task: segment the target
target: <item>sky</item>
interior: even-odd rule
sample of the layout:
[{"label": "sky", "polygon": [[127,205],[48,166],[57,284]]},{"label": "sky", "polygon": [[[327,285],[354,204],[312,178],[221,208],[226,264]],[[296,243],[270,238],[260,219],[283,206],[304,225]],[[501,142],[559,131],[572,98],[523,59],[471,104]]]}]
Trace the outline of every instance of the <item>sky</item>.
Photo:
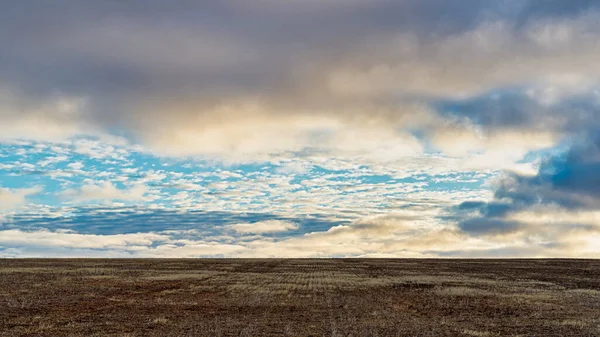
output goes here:
[{"label": "sky", "polygon": [[590,0],[204,0],[85,1],[73,0],[0,0],[0,257],[600,257],[600,1]]}]

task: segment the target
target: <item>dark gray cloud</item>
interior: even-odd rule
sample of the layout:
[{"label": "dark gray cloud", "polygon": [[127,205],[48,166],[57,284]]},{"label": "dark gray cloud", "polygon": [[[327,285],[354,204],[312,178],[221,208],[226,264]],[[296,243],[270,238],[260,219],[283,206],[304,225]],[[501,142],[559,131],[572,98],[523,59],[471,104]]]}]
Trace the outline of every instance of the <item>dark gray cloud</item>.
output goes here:
[{"label": "dark gray cloud", "polygon": [[[522,96],[504,97],[500,105],[482,94],[507,87],[526,87],[559,83],[557,91],[567,91],[600,75],[596,61],[600,53],[595,43],[600,33],[596,1],[499,1],[477,0],[451,1],[436,0],[266,1],[253,0],[199,1],[98,1],[94,2],[25,0],[1,2],[0,23],[0,120],[17,135],[38,133],[38,129],[23,124],[28,120],[52,126],[54,137],[101,130],[129,134],[146,145],[179,153],[225,152],[240,143],[238,125],[246,125],[253,133],[273,137],[274,130],[297,129],[301,118],[327,118],[338,122],[392,128],[427,128],[446,127],[451,116],[427,110],[440,100],[460,98],[452,107],[462,110],[459,114],[488,131],[499,128],[572,131],[592,119],[586,111],[577,115],[579,121],[571,126],[548,108]],[[312,129],[281,145],[285,151],[308,147],[304,139],[315,133]],[[75,109],[65,109],[64,100],[82,99]],[[195,148],[192,144],[215,143],[217,149]],[[196,137],[210,127],[214,132],[200,139]],[[254,130],[268,124],[268,130]],[[573,107],[587,111],[591,107]],[[480,97],[461,101],[465,97]]]},{"label": "dark gray cloud", "polygon": [[181,90],[191,85],[195,94],[206,90],[242,86],[239,90],[251,91],[253,86],[268,87],[271,80],[278,86],[292,64],[310,63],[312,54],[340,53],[348,45],[379,33],[406,30],[430,31],[468,28],[484,7],[484,1],[464,1],[459,4],[451,4],[446,1],[375,1],[371,4],[312,3],[291,2],[287,4],[256,1],[233,1],[205,2],[179,0],[166,4],[161,1],[105,1],[84,3],[79,1],[62,0],[50,2],[33,0],[16,2],[6,1],[2,3],[0,43],[3,47],[0,69],[3,79],[23,90],[41,94],[57,90],[74,94],[113,95],[152,91]]},{"label": "dark gray cloud", "polygon": [[506,221],[501,219],[485,218],[474,218],[472,219],[468,219],[463,221],[459,224],[459,228],[463,231],[472,234],[478,235],[497,234],[501,234],[513,232],[519,229],[523,225],[513,221]]},{"label": "dark gray cloud", "polygon": [[245,92],[260,84],[259,88],[275,87],[285,80],[294,64],[304,65],[330,57],[332,61],[339,61],[342,54],[367,39],[413,32],[423,39],[431,39],[435,36],[450,36],[474,28],[485,20],[514,20],[518,16],[527,21],[533,18],[572,16],[597,4],[593,1],[521,1],[518,7],[514,1],[468,0],[457,2],[435,0],[373,1],[287,1],[283,3],[268,1],[197,1],[177,0],[166,4],[161,1],[113,1],[85,2],[66,0],[52,1],[27,0],[23,1],[3,1],[0,16],[0,43],[3,47],[0,71],[2,78],[21,89],[40,93],[58,90],[70,93],[96,96],[125,94],[140,91],[182,90],[191,85],[195,94],[214,88],[242,85]]},{"label": "dark gray cloud", "polygon": [[449,118],[461,118],[469,120],[470,122],[487,130],[518,129],[525,131],[551,131],[574,135],[578,135],[592,128],[600,128],[600,97],[596,91],[570,94],[551,104],[543,103],[543,97],[536,97],[533,93],[524,92],[518,89],[502,90],[467,99],[455,100],[442,100],[436,103],[436,108]]}]

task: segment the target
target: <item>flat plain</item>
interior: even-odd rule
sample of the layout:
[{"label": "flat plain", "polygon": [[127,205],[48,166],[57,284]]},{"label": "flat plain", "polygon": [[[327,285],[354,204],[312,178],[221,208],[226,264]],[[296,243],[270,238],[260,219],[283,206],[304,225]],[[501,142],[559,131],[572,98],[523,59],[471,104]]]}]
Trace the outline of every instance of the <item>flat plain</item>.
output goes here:
[{"label": "flat plain", "polygon": [[0,259],[0,336],[373,336],[600,336],[600,260],[484,260],[360,259],[174,259],[170,260],[70,259]]}]

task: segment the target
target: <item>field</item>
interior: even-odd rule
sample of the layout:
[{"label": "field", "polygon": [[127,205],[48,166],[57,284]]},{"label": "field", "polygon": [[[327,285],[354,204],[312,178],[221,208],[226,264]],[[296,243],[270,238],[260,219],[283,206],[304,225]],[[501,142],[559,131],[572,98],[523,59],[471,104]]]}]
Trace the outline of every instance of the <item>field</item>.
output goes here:
[{"label": "field", "polygon": [[600,336],[600,260],[412,260],[370,259],[290,259],[240,260],[219,259],[158,260],[0,260],[0,336]]}]

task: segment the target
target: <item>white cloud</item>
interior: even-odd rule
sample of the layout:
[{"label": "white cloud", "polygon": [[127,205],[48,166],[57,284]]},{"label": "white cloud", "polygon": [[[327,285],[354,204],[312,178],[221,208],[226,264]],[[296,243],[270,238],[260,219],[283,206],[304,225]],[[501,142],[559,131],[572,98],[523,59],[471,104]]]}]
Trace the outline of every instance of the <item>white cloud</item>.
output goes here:
[{"label": "white cloud", "polygon": [[32,188],[16,189],[12,189],[0,188],[0,210],[5,210],[13,208],[21,205],[26,203],[27,197],[40,193],[43,190],[42,187],[34,187]]},{"label": "white cloud", "polygon": [[68,168],[78,171],[84,168],[85,165],[83,163],[79,162],[72,162],[67,165]]},{"label": "white cloud", "polygon": [[151,233],[122,234],[104,235],[82,234],[65,231],[58,231],[40,230],[29,232],[18,230],[5,230],[0,232],[0,244],[15,246],[36,246],[70,248],[109,249],[133,249],[138,246],[149,246],[156,242],[163,242],[168,240],[167,236]]},{"label": "white cloud", "polygon": [[291,162],[286,162],[279,165],[276,170],[277,173],[286,175],[291,174],[303,174],[307,172],[308,168],[306,164],[299,162],[293,161],[289,161]]},{"label": "white cloud", "polygon": [[298,229],[298,225],[292,222],[287,221],[275,220],[268,220],[252,223],[242,223],[238,224],[230,225],[228,227],[239,233],[246,234],[250,233],[257,234],[271,233],[282,232]]},{"label": "white cloud", "polygon": [[113,200],[126,201],[148,201],[153,199],[148,194],[150,192],[146,185],[138,184],[126,189],[119,189],[112,183],[107,181],[99,184],[88,184],[74,190],[69,190],[62,192],[62,195],[68,199],[78,202],[95,201],[109,201]]}]

